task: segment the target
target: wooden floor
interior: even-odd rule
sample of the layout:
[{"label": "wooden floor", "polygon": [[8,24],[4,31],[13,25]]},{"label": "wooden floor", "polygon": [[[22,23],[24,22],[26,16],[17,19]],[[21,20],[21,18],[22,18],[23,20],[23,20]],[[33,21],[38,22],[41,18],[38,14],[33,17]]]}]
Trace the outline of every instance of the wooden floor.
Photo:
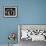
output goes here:
[{"label": "wooden floor", "polygon": [[[32,42],[31,40],[25,41],[27,40],[21,40],[19,44],[12,45],[15,46],[46,46],[46,42],[38,41]],[[8,44],[0,44],[0,46],[8,46]],[[10,44],[10,46],[11,46],[11,45]]]},{"label": "wooden floor", "polygon": [[21,39],[20,44],[19,46],[46,46],[46,42],[42,41],[36,41],[32,42],[31,40],[25,41],[27,40],[22,40]]}]

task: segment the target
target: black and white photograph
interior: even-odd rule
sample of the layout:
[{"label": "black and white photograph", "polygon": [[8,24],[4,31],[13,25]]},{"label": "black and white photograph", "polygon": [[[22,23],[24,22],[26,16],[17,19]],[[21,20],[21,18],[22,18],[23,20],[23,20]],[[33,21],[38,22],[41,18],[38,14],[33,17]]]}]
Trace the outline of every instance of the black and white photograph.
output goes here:
[{"label": "black and white photograph", "polygon": [[37,24],[39,25],[35,24],[37,25],[31,24],[19,24],[18,27],[18,41],[20,42],[20,46],[29,46],[33,45],[34,46],[34,44],[37,46],[37,43],[39,45],[43,45],[43,43],[46,43],[46,25],[41,25]]},{"label": "black and white photograph", "polygon": [[5,7],[4,10],[4,17],[16,17],[17,15],[17,8],[15,7]]}]

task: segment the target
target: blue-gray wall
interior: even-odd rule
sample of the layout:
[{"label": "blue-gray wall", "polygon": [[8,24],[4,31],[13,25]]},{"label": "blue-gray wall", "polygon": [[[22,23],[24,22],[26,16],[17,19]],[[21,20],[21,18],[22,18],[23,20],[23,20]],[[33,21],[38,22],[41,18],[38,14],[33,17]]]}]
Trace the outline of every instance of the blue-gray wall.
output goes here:
[{"label": "blue-gray wall", "polygon": [[[17,27],[18,24],[46,24],[46,0],[0,0],[0,44],[3,43],[8,43],[8,39],[7,39],[9,32],[16,32],[17,33],[18,32]],[[8,6],[12,5],[10,6],[16,6],[18,9],[18,16],[15,18],[4,18],[3,15],[3,9],[4,11],[3,7]],[[16,41],[17,43],[17,38]]]}]

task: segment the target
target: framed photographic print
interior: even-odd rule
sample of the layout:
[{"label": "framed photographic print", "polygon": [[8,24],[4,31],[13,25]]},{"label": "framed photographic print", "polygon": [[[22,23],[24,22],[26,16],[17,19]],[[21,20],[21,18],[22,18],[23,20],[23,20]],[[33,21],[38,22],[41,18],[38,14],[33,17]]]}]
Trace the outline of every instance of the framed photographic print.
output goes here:
[{"label": "framed photographic print", "polygon": [[4,9],[4,17],[16,17],[17,15],[17,7],[13,6],[5,6]]},{"label": "framed photographic print", "polygon": [[21,42],[22,40],[26,40],[37,41],[46,41],[46,24],[19,24],[18,27],[18,41]]}]

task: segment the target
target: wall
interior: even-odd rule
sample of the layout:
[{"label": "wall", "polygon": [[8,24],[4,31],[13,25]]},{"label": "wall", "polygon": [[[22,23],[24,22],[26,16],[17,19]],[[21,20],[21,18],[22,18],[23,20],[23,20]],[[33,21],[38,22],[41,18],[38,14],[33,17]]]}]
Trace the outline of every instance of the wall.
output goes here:
[{"label": "wall", "polygon": [[[46,24],[46,0],[0,0],[0,45],[1,43],[4,44],[6,43],[7,45],[8,41],[7,37],[9,33],[10,32],[12,32],[10,31],[18,33],[16,32],[18,32],[17,27],[18,24]],[[4,18],[3,15],[3,9],[4,11],[3,6],[8,6],[12,5],[10,6],[15,5],[18,9],[18,16],[15,18]],[[16,41],[17,43],[17,40]]]},{"label": "wall", "polygon": [[20,10],[19,14],[19,18],[17,19],[19,19],[19,23],[22,24],[46,24],[46,20],[45,22],[46,16],[46,0],[19,0],[19,12]]},{"label": "wall", "polygon": [[[8,34],[11,32],[16,32],[16,36],[18,34],[17,31],[18,33],[17,28],[17,18],[5,18],[3,14],[4,10],[4,7],[7,6],[16,6],[17,8],[18,3],[17,5],[17,0],[0,0],[0,44],[7,44],[9,42],[8,38]],[[19,38],[17,38],[15,42],[18,43],[17,39]]]}]

